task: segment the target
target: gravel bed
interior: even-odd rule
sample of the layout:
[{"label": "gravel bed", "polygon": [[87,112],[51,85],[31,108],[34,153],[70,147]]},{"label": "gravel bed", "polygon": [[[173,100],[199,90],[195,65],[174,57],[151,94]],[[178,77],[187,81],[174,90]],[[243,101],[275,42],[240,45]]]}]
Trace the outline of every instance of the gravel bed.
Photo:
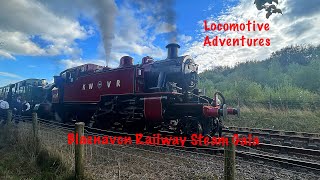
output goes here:
[{"label": "gravel bed", "polygon": [[[157,146],[125,145],[87,145],[85,148],[86,164],[86,173],[94,179],[125,179],[223,179],[224,159],[223,155],[218,155],[210,154],[201,150],[191,152],[184,149],[175,149]],[[320,176],[313,172],[300,169],[296,169],[292,167],[281,167],[277,164],[254,160],[245,160],[237,157],[236,162],[236,179],[264,179],[268,180],[277,179],[320,179]],[[74,169],[72,158],[74,154],[74,148],[67,144],[66,130],[58,127],[49,126],[40,128],[41,140],[44,144],[54,151],[60,152],[65,160],[70,163],[70,168]],[[23,126],[27,123],[20,123],[18,127],[24,129],[31,126]],[[49,146],[53,144],[55,146]]]}]

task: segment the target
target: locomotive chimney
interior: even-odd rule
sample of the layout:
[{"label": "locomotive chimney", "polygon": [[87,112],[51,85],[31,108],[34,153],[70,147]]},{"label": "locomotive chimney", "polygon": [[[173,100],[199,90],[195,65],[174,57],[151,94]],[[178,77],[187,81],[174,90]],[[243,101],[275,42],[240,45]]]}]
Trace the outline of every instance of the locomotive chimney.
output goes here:
[{"label": "locomotive chimney", "polygon": [[178,56],[178,48],[179,48],[181,47],[177,44],[175,43],[171,43],[166,46],[166,47],[168,50],[168,54],[167,59],[171,59],[179,57]]}]

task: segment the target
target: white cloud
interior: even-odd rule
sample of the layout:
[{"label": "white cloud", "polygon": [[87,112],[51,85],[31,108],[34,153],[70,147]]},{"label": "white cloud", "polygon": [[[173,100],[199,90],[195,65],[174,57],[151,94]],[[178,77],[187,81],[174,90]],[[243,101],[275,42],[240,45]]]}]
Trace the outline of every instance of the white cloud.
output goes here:
[{"label": "white cloud", "polygon": [[22,79],[22,77],[16,74],[5,72],[0,72],[0,76],[5,77],[18,79]]},{"label": "white cloud", "polygon": [[116,35],[115,37],[114,48],[113,48],[116,52],[120,53],[120,52],[128,54],[135,54],[140,56],[145,55],[149,55],[153,57],[158,58],[162,57],[164,53],[162,49],[159,47],[154,46],[152,43],[146,43],[148,42],[142,43],[136,42],[134,41],[130,42],[125,39],[121,36],[120,35]]},{"label": "white cloud", "polygon": [[[91,64],[95,64],[103,66],[106,66],[106,60],[104,59],[85,59],[79,58],[77,59],[63,59],[59,61],[61,66],[61,69],[65,70],[66,69],[90,63]],[[115,68],[119,66],[119,62],[121,58],[121,57],[129,55],[125,53],[112,52],[111,55],[111,57],[112,61],[109,61],[108,67]],[[104,47],[98,46],[102,49]]]},{"label": "white cloud", "polygon": [[[148,55],[157,58],[161,58],[165,56],[165,52],[161,48],[153,44],[156,38],[157,32],[155,32],[157,26],[161,23],[150,16],[146,16],[150,18],[144,18],[150,10],[149,8],[137,10],[129,1],[124,1],[117,9],[117,14],[116,29],[112,43],[111,55],[108,66],[113,67],[117,67],[119,63],[119,59],[123,56],[127,55],[134,56],[141,56]],[[66,16],[70,19],[75,19],[78,14],[83,14],[91,20],[93,20],[95,10],[90,3],[82,0],[76,1],[74,5],[68,1],[66,2],[61,0],[53,1],[46,1],[42,0],[40,1],[53,11],[60,15]],[[67,67],[87,62],[86,60],[79,60],[79,57],[67,58],[71,61],[63,61],[66,66]],[[104,62],[106,57],[102,42],[98,45],[98,54],[96,58]],[[86,33],[91,34],[95,34],[89,27]],[[65,7],[70,5],[70,9]],[[149,19],[147,23],[145,20]],[[72,50],[77,50],[73,48]]]},{"label": "white cloud", "polygon": [[9,84],[15,83],[23,79],[25,79],[21,76],[13,73],[5,72],[0,72],[0,87],[5,86]]},{"label": "white cloud", "polygon": [[[203,27],[203,21],[199,22],[201,30],[198,41],[194,41],[190,47],[185,53],[193,56],[199,65],[199,70],[201,71],[218,66],[232,66],[239,62],[244,62],[250,60],[262,60],[268,57],[271,53],[289,45],[304,44],[320,44],[320,28],[319,19],[320,13],[319,9],[320,5],[317,0],[310,0],[310,4],[312,4],[313,8],[309,9],[309,2],[299,1],[299,3],[288,0],[280,0],[278,7],[283,10],[283,15],[279,14],[274,14],[268,19],[265,18],[266,11],[258,11],[252,1],[244,0],[240,0],[239,4],[234,7],[229,8],[225,13],[215,18],[213,16],[208,18],[206,20],[223,23],[237,23],[246,22],[249,20],[258,23],[270,23],[270,31],[252,32],[253,31],[236,32],[231,31],[221,32],[204,32]],[[249,47],[229,46],[203,47],[204,38],[207,34],[211,39],[218,35],[221,38],[233,38],[235,37],[240,38],[242,35],[249,38],[271,38],[271,44],[269,47],[263,46]]]},{"label": "white cloud", "polygon": [[[50,10],[48,7],[37,1],[33,0],[11,0],[2,2],[0,8],[0,40],[3,44],[0,48],[0,56],[13,59],[15,55],[50,55],[68,54],[80,53],[75,42],[76,39],[85,39],[91,31],[90,28],[88,31],[83,27],[75,20],[62,16],[56,15],[54,11]],[[37,36],[42,40],[46,42],[49,46],[41,47],[32,41],[32,37]]]},{"label": "white cloud", "polygon": [[21,80],[23,79],[16,80],[18,79],[9,79],[11,78],[7,79],[9,78],[2,79],[4,78],[0,78],[0,87],[6,86],[10,84],[13,84]]},{"label": "white cloud", "polygon": [[0,53],[1,54],[6,57],[12,59],[16,59],[12,56],[16,54],[25,55],[40,55],[45,53],[45,51],[32,42],[29,37],[25,34],[17,31],[15,32],[4,32],[0,30],[0,41],[4,42],[3,43],[3,46],[1,50],[4,53]]},{"label": "white cloud", "polygon": [[64,60],[60,60],[60,64],[64,65],[62,67],[63,69],[66,68],[68,68],[66,69],[78,66],[85,64],[92,63],[90,64],[95,64],[103,66],[105,66],[105,60],[94,59],[90,60],[76,59],[62,59]]},{"label": "white cloud", "polygon": [[184,34],[178,36],[180,42],[185,43],[187,43],[191,41],[192,39],[192,37],[190,36],[188,36]]},{"label": "white cloud", "polygon": [[[164,58],[165,54],[161,47],[154,45],[154,41],[159,32],[156,32],[154,18],[149,16],[146,18],[141,18],[146,16],[147,13],[146,10],[137,11],[129,4],[126,2],[120,6],[118,10],[118,22],[121,22],[117,26],[117,30],[114,37],[112,48],[111,58],[115,64],[117,63],[121,57],[127,55],[136,56],[143,56],[147,55],[151,56],[155,58]],[[147,19],[148,23],[145,23]],[[118,59],[112,59],[116,57]],[[114,55],[117,54],[117,57]]]},{"label": "white cloud", "polygon": [[161,22],[163,23],[160,23],[158,27],[156,29],[155,33],[158,34],[168,33],[176,31],[176,25],[170,24],[166,22]]},{"label": "white cloud", "polygon": [[[4,2],[0,8],[0,58],[15,59],[16,55],[46,56],[47,55],[67,55],[65,59],[74,60],[65,62],[66,67],[78,64],[73,62],[78,62],[82,54],[82,50],[74,40],[80,39],[82,40],[96,34],[92,26],[81,26],[78,21],[79,16],[95,23],[96,8],[90,3],[84,0],[79,0],[74,2],[59,0],[54,1],[36,0],[14,0]],[[160,12],[164,10],[158,2],[155,10],[149,8],[137,10],[136,7],[126,1],[122,3],[118,9],[116,30],[112,44],[111,56],[109,66],[117,66],[120,58],[125,55],[138,56],[143,56],[148,55],[158,59],[165,57],[165,52],[162,47],[156,46],[154,42],[159,34],[167,33],[174,30],[175,26],[170,24],[162,19],[152,17],[150,13],[155,11]],[[95,59],[105,59],[105,55],[102,43],[98,48],[99,53]],[[189,37],[181,36],[184,40],[188,41]],[[37,39],[44,43],[37,44]]]},{"label": "white cloud", "polygon": [[15,57],[13,56],[9,53],[5,51],[0,49],[0,58],[4,58],[3,57],[8,59],[12,59],[15,60]]},{"label": "white cloud", "polygon": [[[108,61],[108,67],[116,67],[119,65],[119,61],[122,56],[129,55],[135,57],[148,55],[153,57],[157,59],[165,57],[165,51],[160,47],[154,45],[154,41],[159,32],[155,32],[160,22],[155,20],[152,16],[147,16],[148,18],[141,18],[147,15],[150,10],[149,8],[137,10],[129,1],[124,1],[117,9],[117,14],[116,29],[112,43],[111,57]],[[79,11],[87,16],[92,20],[92,16],[94,16],[94,10],[90,4],[84,1],[77,1],[76,5],[74,5],[78,7],[76,9],[73,5],[69,11],[68,11],[60,6],[65,6],[65,1],[58,0],[49,2],[47,1],[41,1],[53,10],[70,18],[75,18]],[[72,57],[67,59],[61,60],[61,64],[68,68],[90,62],[93,63],[98,63],[101,65],[106,65],[106,57],[102,42],[98,46],[98,54],[96,58],[98,60],[84,60],[78,57]],[[92,34],[90,28],[87,32]],[[88,9],[88,12],[84,12]]]}]

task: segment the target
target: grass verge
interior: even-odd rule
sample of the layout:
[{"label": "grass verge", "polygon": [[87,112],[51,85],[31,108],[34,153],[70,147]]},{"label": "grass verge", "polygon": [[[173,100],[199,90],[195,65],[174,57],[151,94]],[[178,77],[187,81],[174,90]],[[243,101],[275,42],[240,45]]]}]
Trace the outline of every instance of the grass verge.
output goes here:
[{"label": "grass verge", "polygon": [[236,126],[245,127],[260,128],[275,129],[279,130],[296,131],[307,132],[320,133],[320,110],[315,111],[307,110],[277,110],[275,109],[269,110],[265,108],[258,107],[254,108],[241,107],[241,117],[239,118],[229,116],[229,118],[225,122],[225,126]]},{"label": "grass verge", "polygon": [[36,151],[33,145],[31,137],[22,137],[18,131],[17,127],[9,126],[0,126],[0,179],[11,179],[13,180],[18,179],[33,179],[38,180],[51,179],[59,179],[63,180],[74,179],[73,173],[68,170],[58,155],[51,153],[43,148]]}]

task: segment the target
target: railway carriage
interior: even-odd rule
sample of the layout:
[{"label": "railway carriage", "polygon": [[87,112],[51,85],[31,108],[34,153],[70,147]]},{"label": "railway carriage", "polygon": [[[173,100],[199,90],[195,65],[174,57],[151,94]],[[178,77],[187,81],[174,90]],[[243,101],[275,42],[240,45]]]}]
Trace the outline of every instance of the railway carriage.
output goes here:
[{"label": "railway carriage", "polygon": [[41,103],[45,100],[45,96],[46,92],[45,92],[44,88],[47,84],[46,80],[44,79],[26,79],[13,84],[12,84],[2,87],[0,87],[0,96],[5,99],[9,99],[11,102],[11,99],[15,99],[17,96],[21,96],[22,98],[28,102],[34,104],[32,105]]}]

